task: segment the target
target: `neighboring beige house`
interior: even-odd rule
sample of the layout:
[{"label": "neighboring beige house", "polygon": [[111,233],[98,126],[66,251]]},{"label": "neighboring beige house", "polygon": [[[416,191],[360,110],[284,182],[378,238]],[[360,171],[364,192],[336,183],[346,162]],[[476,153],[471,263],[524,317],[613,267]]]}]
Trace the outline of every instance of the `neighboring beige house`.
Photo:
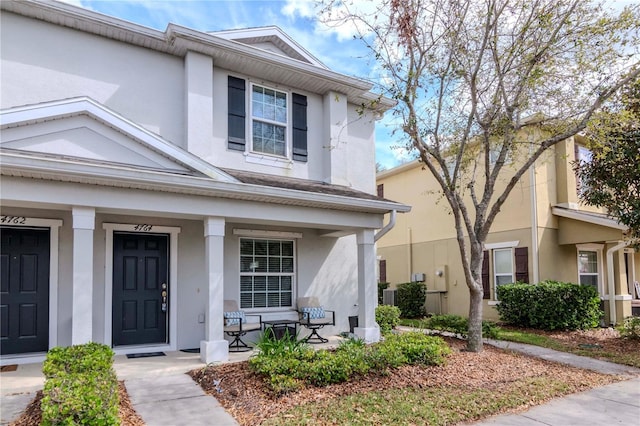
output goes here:
[{"label": "neighboring beige house", "polygon": [[[615,323],[632,314],[632,306],[640,305],[633,283],[640,279],[640,255],[624,243],[624,227],[594,208],[578,203],[578,183],[571,165],[577,155],[583,157],[589,154],[578,136],[559,144],[545,154],[523,177],[511,193],[497,217],[486,242],[483,281],[485,298],[483,311],[485,319],[497,319],[496,285],[518,281],[534,283],[544,280],[556,280],[596,286],[603,302],[606,324]],[[380,271],[379,280],[394,284],[424,278],[428,289],[427,308],[429,312],[468,315],[469,294],[462,270],[453,217],[447,213],[447,202],[439,196],[437,182],[418,160],[378,174],[378,194],[412,206],[412,212],[398,216],[396,226],[376,243]]]},{"label": "neighboring beige house", "polygon": [[384,97],[374,110],[360,110],[378,98],[369,83],[331,71],[277,27],[208,33],[172,24],[161,32],[61,2],[0,1],[0,72],[1,252],[0,364],[40,361],[49,348],[93,341],[108,344],[119,354],[199,348],[203,362],[227,360],[229,337],[223,334],[223,299],[235,300],[246,313],[261,314],[263,320],[297,319],[296,298],[312,295],[336,314],[336,324],[324,333],[349,330],[348,317],[358,315],[359,325],[354,332],[368,342],[380,339],[374,313],[377,301],[375,239],[386,213],[408,211],[410,207],[375,196],[375,122],[394,103]]}]

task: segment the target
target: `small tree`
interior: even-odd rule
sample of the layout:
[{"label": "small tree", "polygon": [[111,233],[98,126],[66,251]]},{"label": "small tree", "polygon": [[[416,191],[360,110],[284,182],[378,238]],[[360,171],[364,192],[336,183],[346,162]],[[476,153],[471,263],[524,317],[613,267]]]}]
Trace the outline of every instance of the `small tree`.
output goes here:
[{"label": "small tree", "polygon": [[588,204],[604,208],[621,223],[629,227],[628,237],[636,241],[640,241],[640,79],[636,79],[635,83],[624,90],[621,96],[615,99],[611,106],[596,117],[590,124],[587,132],[591,142],[592,154],[591,161],[576,164],[576,170],[582,185],[580,196],[581,200]]},{"label": "small tree", "polygon": [[394,112],[405,137],[406,147],[415,151],[426,169],[435,179],[453,217],[461,261],[470,295],[468,350],[482,351],[482,277],[483,245],[503,204],[522,176],[543,153],[558,143],[584,130],[588,121],[610,97],[640,75],[638,29],[640,25],[640,5],[630,6],[616,16],[599,4],[586,0],[381,0],[377,2],[346,2],[342,0],[325,0],[322,20],[330,25],[349,24],[358,31],[358,36],[371,50],[376,60],[382,91],[399,102]]}]

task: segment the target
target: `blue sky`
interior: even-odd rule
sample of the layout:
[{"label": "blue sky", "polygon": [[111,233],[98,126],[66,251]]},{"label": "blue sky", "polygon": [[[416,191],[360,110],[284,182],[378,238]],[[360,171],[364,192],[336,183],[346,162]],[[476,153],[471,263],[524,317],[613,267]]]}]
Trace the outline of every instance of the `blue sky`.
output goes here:
[{"label": "blue sky", "polygon": [[[331,69],[352,76],[367,79],[373,76],[372,70],[375,66],[362,42],[353,38],[354,29],[347,26],[336,28],[330,28],[317,21],[313,2],[308,0],[143,0],[134,1],[113,0],[66,0],[66,2],[155,29],[164,30],[169,22],[204,31],[210,31],[276,25],[280,28]],[[408,159],[403,152],[391,149],[397,138],[391,135],[391,113],[387,113],[387,117],[376,124],[376,160],[387,169],[400,164]]]}]

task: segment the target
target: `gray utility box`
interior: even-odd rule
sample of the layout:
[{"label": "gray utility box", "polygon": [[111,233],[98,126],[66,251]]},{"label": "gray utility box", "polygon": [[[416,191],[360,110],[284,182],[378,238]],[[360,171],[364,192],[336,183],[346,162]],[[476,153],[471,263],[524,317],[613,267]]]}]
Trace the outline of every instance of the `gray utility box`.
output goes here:
[{"label": "gray utility box", "polygon": [[382,301],[383,305],[387,305],[396,306],[397,304],[397,290],[395,289],[384,289],[383,292],[383,296]]}]

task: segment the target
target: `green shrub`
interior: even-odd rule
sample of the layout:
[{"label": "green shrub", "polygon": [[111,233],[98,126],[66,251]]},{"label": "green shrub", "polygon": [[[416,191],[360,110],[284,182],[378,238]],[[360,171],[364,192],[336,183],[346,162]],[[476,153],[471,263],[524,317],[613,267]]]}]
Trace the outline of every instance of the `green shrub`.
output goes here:
[{"label": "green shrub", "polygon": [[113,359],[113,351],[107,346],[95,343],[84,344],[63,348],[58,347],[50,350],[43,366],[43,372],[46,377],[41,405],[42,425],[73,424],[119,425],[120,421],[118,416],[119,400],[117,378],[112,367]]},{"label": "green shrub", "polygon": [[[448,314],[443,315],[435,315],[425,320],[424,321],[424,328],[451,332],[466,337],[468,333],[468,319],[458,315]],[[482,331],[483,337],[490,338],[497,338],[499,333],[499,328],[495,322],[484,320],[482,322]]]},{"label": "green shrub", "polygon": [[406,359],[406,363],[411,364],[434,365],[442,365],[445,361],[445,357],[451,353],[450,349],[444,340],[440,337],[426,335],[420,332],[408,332],[400,334],[387,336],[381,346],[389,345],[397,348],[403,355]]},{"label": "green shrub", "polygon": [[618,327],[618,329],[622,337],[633,339],[640,339],[640,317],[631,316],[624,319],[623,323]]},{"label": "green shrub", "polygon": [[383,290],[387,289],[388,288],[390,284],[387,282],[378,282],[378,304],[381,305],[382,305],[383,301]]},{"label": "green shrub", "polygon": [[305,384],[320,386],[347,381],[356,376],[365,375],[373,371],[383,375],[391,368],[396,368],[408,363],[431,365],[440,365],[444,360],[444,356],[449,353],[449,349],[442,339],[418,333],[406,333],[398,335],[390,335],[383,341],[373,345],[365,345],[363,341],[353,339],[343,342],[334,351],[322,350],[314,351],[306,345],[283,344],[276,342],[271,342],[269,337],[263,337],[258,344],[260,351],[249,360],[250,368],[265,378],[267,384],[273,392],[279,395],[299,389]]},{"label": "green shrub", "polygon": [[375,318],[380,328],[381,333],[384,335],[390,333],[398,324],[400,316],[400,310],[397,306],[384,305],[380,305],[376,307],[375,314]]},{"label": "green shrub", "polygon": [[498,297],[501,303],[496,306],[502,321],[507,323],[523,327],[547,330],[565,330],[586,329],[598,326],[602,313],[600,309],[600,298],[595,288],[591,286],[551,281],[546,281],[536,285],[520,284],[510,284],[498,286]]},{"label": "green shrub", "polygon": [[404,318],[419,318],[426,315],[425,305],[426,297],[426,286],[424,283],[416,282],[409,282],[407,283],[399,284],[397,288],[397,304]]}]

